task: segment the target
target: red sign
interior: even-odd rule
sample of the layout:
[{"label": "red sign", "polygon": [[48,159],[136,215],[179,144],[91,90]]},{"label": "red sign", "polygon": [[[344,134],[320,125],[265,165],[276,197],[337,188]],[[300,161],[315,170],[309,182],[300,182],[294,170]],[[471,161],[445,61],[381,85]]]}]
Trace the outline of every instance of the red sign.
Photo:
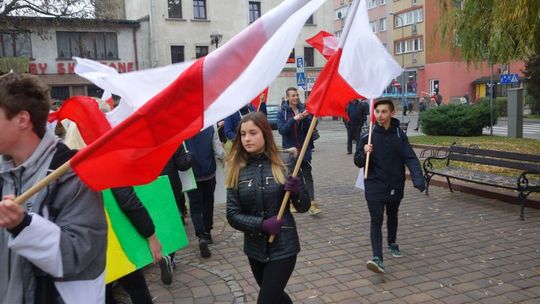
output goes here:
[{"label": "red sign", "polygon": [[[56,65],[56,73],[51,72],[47,63],[30,62],[29,65],[29,72],[34,75],[57,74],[61,75],[68,74],[74,74],[75,62],[58,62]],[[100,62],[103,64],[111,67],[117,70],[119,73],[130,72],[135,70],[135,66],[134,62]]]}]

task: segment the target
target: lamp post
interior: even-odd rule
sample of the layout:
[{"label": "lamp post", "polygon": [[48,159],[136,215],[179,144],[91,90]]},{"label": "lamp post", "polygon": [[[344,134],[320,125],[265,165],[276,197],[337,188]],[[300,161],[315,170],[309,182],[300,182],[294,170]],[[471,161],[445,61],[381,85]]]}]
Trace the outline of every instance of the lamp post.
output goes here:
[{"label": "lamp post", "polygon": [[220,40],[221,42],[222,36],[223,35],[216,32],[212,32],[214,33],[210,34],[211,42],[212,45],[214,45],[217,50]]},{"label": "lamp post", "polygon": [[[405,52],[404,48],[406,44],[405,40],[404,39],[404,21],[402,17],[393,13],[389,13],[389,15],[393,16],[400,19],[401,21],[401,38],[403,42],[403,44],[401,48],[401,65],[403,69],[405,69],[404,64],[404,58]],[[405,96],[406,84],[404,79],[405,77],[405,71],[403,71],[401,77],[401,81],[400,81],[402,93],[401,95],[401,99],[402,107],[404,107],[407,103]],[[403,121],[403,116],[405,111],[402,111],[402,119]],[[395,26],[395,21],[394,24]]]}]

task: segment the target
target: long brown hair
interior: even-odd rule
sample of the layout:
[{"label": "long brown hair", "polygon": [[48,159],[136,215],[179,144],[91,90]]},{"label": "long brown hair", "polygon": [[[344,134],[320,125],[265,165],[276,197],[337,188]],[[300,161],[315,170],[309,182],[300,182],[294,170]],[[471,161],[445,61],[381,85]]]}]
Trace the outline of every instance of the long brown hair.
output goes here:
[{"label": "long brown hair", "polygon": [[272,133],[271,128],[265,115],[260,112],[252,112],[242,117],[238,125],[236,132],[236,136],[229,154],[227,158],[227,167],[226,186],[229,188],[235,188],[237,187],[240,170],[246,166],[249,154],[242,145],[240,132],[242,124],[251,121],[262,131],[265,143],[265,153],[271,162],[272,174],[275,180],[280,184],[284,184],[286,168],[281,158]]}]

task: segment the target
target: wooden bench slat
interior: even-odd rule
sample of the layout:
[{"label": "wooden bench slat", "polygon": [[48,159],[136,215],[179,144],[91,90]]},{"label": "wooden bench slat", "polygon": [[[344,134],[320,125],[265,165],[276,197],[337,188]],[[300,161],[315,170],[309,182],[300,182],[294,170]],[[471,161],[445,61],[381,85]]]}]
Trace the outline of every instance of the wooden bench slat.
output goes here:
[{"label": "wooden bench slat", "polygon": [[512,152],[504,151],[500,151],[481,149],[470,148],[457,146],[451,146],[449,150],[450,153],[457,153],[464,154],[479,155],[497,158],[503,158],[511,160],[517,160],[529,162],[533,162],[540,163],[540,155],[527,154]]},{"label": "wooden bench slat", "polygon": [[447,156],[450,160],[467,162],[471,163],[475,163],[499,167],[516,169],[526,171],[540,171],[540,164],[527,163],[523,162],[515,162],[503,159],[489,158],[485,157],[481,157],[465,154],[459,154],[451,153]]}]

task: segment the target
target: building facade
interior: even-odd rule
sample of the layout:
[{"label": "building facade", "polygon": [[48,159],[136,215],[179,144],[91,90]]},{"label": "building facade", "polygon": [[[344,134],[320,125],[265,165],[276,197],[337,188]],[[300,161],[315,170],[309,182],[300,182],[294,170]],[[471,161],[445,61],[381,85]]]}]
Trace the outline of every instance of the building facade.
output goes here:
[{"label": "building facade", "polygon": [[102,91],[88,81],[80,77],[74,73],[75,61],[71,60],[73,56],[83,57],[99,61],[121,72],[136,71],[139,67],[137,49],[136,31],[139,27],[139,23],[135,21],[117,20],[58,19],[48,18],[17,18],[12,24],[21,24],[26,30],[6,29],[0,35],[0,72],[8,72],[12,69],[21,72],[28,72],[36,75],[51,87],[51,96],[54,101],[59,102],[71,96],[78,95],[85,95],[101,97]]}]

